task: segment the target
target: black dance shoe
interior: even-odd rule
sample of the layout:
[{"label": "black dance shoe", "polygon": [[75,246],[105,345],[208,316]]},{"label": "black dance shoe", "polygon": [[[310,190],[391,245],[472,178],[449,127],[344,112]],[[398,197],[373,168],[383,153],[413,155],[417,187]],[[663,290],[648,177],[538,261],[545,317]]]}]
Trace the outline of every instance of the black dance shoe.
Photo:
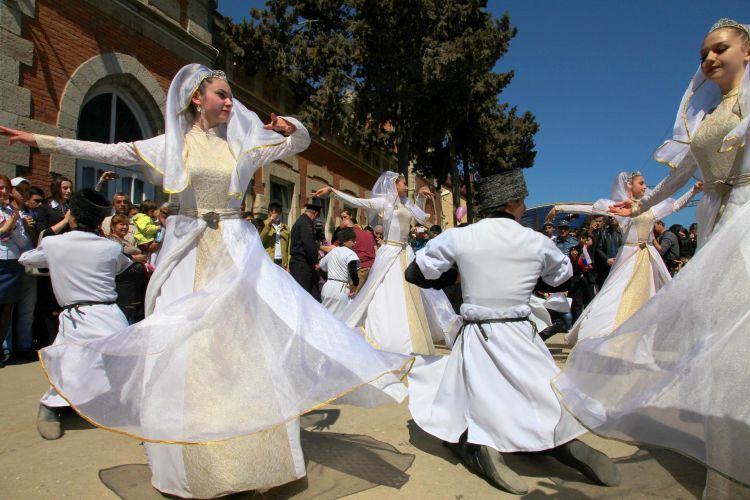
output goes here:
[{"label": "black dance shoe", "polygon": [[621,478],[620,473],[617,467],[607,455],[591,447],[579,440],[576,439],[557,447],[552,450],[552,456],[564,464],[574,468],[596,483],[605,486],[616,486],[620,484]]},{"label": "black dance shoe", "polygon": [[442,442],[457,455],[468,469],[486,479],[494,486],[512,494],[521,495],[528,493],[528,487],[523,479],[505,464],[501,454],[488,446],[472,444],[465,442],[454,443]]}]

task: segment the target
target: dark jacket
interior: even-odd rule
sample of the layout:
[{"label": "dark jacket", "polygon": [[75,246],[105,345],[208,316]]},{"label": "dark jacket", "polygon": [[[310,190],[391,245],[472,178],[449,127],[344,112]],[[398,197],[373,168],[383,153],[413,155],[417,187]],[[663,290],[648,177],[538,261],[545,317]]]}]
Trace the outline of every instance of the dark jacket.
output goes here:
[{"label": "dark jacket", "polygon": [[315,239],[315,235],[313,222],[306,214],[302,214],[296,221],[291,230],[290,257],[290,262],[303,262],[314,267],[318,261],[318,249],[319,245]]},{"label": "dark jacket", "polygon": [[[64,217],[66,207],[62,205],[58,205],[54,207],[49,204],[41,205],[37,210],[36,227],[38,235],[45,231],[44,237],[54,234],[48,229],[61,221]],[[60,232],[63,233],[67,232],[70,228],[66,227]]]},{"label": "dark jacket", "polygon": [[659,242],[661,246],[660,252],[659,252],[668,268],[674,264],[674,262],[680,258],[680,248],[678,236],[670,231],[665,231],[659,238]]}]

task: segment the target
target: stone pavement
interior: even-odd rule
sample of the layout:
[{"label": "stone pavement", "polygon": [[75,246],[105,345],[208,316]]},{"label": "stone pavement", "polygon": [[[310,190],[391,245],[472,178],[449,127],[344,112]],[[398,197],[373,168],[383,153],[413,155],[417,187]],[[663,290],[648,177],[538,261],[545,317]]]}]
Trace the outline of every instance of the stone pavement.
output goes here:
[{"label": "stone pavement", "polygon": [[[345,497],[360,499],[405,498],[456,499],[516,498],[495,489],[482,479],[468,472],[439,441],[421,431],[410,419],[407,406],[403,403],[370,410],[336,405],[303,418],[303,445],[308,466],[308,478],[262,494],[235,495],[231,498],[311,498],[328,499]],[[44,441],[35,430],[37,401],[48,386],[37,362],[6,367],[0,371],[0,419],[3,429],[0,445],[0,498],[7,499],[114,499],[143,500],[164,498],[149,486],[149,475],[143,448],[138,441],[92,427],[73,413],[66,415],[63,422],[65,435],[58,441]],[[526,478],[530,490],[525,499],[646,498],[700,498],[706,470],[689,459],[664,450],[646,450],[587,434],[584,440],[605,451],[619,464],[623,478],[622,485],[616,488],[606,488],[593,485],[577,472],[547,457],[513,454],[507,460],[513,468]]]}]

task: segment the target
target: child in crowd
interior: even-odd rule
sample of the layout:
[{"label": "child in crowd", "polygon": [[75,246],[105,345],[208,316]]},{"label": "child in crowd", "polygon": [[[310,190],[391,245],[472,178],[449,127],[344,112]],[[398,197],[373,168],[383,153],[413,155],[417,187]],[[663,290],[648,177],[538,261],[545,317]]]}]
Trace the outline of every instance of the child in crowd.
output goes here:
[{"label": "child in crowd", "polygon": [[139,213],[132,217],[132,222],[137,227],[134,235],[135,241],[139,248],[146,252],[151,251],[151,244],[154,240],[161,227],[154,219],[157,211],[157,207],[156,203],[150,200],[143,200],[140,205]]}]

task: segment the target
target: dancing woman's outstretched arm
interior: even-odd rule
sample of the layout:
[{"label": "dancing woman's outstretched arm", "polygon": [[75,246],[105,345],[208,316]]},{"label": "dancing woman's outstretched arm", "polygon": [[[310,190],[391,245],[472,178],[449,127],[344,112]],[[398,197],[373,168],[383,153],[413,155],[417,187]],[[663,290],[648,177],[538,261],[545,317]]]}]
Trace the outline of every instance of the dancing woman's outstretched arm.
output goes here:
[{"label": "dancing woman's outstretched arm", "polygon": [[[137,165],[143,163],[136,151],[132,143],[124,143],[108,144],[70,139],[31,133],[0,126],[0,134],[9,137],[9,144],[19,143],[39,149],[42,154],[59,154],[80,159],[84,159],[121,166]],[[148,140],[157,140],[158,138]]]},{"label": "dancing woman's outstretched arm", "polygon": [[676,200],[670,199],[665,200],[651,208],[651,210],[656,220],[662,219],[680,210],[699,192],[703,190],[703,183],[699,181],[688,191]]},{"label": "dancing woman's outstretched arm", "polygon": [[372,198],[359,198],[345,193],[329,186],[326,186],[312,193],[312,197],[321,197],[330,194],[343,201],[348,205],[357,208],[363,208],[380,212],[385,208],[387,201],[385,198],[376,197]]},{"label": "dancing woman's outstretched arm", "polygon": [[309,133],[302,123],[292,117],[285,117],[277,116],[272,113],[270,123],[265,125],[266,128],[273,130],[279,130],[283,129],[289,131],[287,136],[280,135],[278,144],[257,148],[256,153],[259,158],[258,165],[268,164],[278,159],[296,154],[308,148],[310,144],[311,140]]}]

